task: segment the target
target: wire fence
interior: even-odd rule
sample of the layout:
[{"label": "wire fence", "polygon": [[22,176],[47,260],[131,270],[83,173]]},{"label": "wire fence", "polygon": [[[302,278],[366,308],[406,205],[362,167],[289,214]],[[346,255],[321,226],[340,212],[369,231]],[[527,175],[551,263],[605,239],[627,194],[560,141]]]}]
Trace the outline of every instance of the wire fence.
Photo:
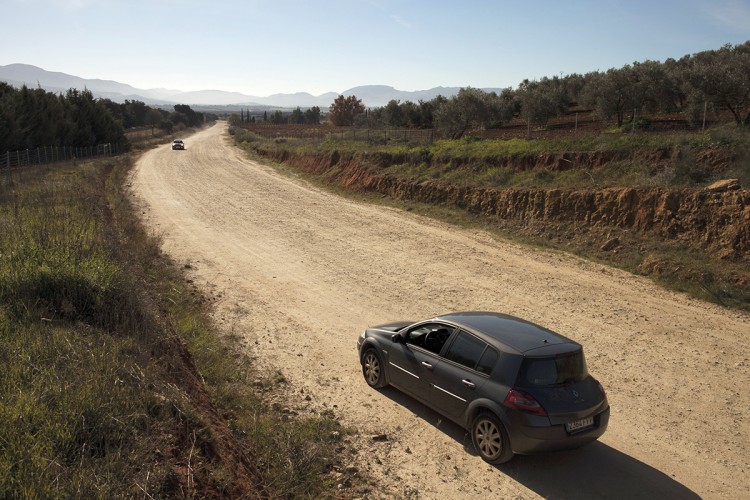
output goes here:
[{"label": "wire fence", "polygon": [[39,165],[73,160],[117,155],[125,151],[125,146],[115,143],[106,143],[95,146],[79,147],[53,146],[39,147],[35,149],[30,149],[14,151],[10,151],[0,154],[0,171],[20,168],[35,165]]},{"label": "wire fence", "polygon": [[346,130],[334,130],[328,132],[328,138],[339,140],[352,140],[381,141],[385,142],[392,141],[401,141],[410,143],[431,144],[435,139],[435,131],[432,129],[398,129],[394,128],[372,129],[368,128],[364,129],[359,129],[353,128]]},{"label": "wire fence", "polygon": [[425,144],[429,144],[438,138],[435,129],[367,128],[355,128],[335,127],[323,125],[267,124],[244,124],[239,127],[268,139],[285,138],[300,138],[326,140],[385,142],[392,141]]}]

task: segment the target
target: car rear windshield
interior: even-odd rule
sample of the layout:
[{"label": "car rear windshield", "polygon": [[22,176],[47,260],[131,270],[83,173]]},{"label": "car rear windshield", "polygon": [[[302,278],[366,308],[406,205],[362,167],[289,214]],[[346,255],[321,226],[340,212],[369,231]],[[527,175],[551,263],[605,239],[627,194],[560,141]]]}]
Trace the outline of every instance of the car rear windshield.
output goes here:
[{"label": "car rear windshield", "polygon": [[585,359],[582,351],[552,357],[534,358],[525,358],[521,367],[519,385],[536,387],[555,386],[579,382],[585,379],[588,375]]}]

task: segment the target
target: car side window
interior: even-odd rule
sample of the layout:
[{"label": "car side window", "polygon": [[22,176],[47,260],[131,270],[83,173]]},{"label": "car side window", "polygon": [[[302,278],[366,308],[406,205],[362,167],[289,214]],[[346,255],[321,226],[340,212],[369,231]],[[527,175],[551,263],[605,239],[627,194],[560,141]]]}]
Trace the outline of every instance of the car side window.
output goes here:
[{"label": "car side window", "polygon": [[496,350],[488,346],[487,346],[478,363],[475,369],[481,373],[489,375],[494,367],[496,362],[498,358],[498,354]]},{"label": "car side window", "polygon": [[411,330],[406,334],[405,339],[406,343],[420,347],[437,354],[442,350],[443,346],[453,332],[453,328],[447,325],[438,323],[427,323]]},{"label": "car side window", "polygon": [[456,338],[445,355],[446,359],[453,361],[469,368],[488,374],[492,369],[494,362],[497,357],[497,352],[489,347],[487,343],[463,331],[459,331]]}]

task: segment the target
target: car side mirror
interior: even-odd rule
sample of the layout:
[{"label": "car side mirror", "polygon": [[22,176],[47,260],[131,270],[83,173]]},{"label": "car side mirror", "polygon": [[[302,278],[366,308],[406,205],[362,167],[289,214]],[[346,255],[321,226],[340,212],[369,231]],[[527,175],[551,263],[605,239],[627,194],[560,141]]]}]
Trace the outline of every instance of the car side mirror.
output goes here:
[{"label": "car side mirror", "polygon": [[403,337],[399,334],[393,334],[391,338],[392,342],[397,343],[403,343]]}]

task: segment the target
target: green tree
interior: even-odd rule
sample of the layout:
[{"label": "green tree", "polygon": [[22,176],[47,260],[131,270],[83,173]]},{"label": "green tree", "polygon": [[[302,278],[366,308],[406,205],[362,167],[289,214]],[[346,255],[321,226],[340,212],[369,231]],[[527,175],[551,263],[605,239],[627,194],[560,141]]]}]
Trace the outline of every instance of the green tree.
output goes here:
[{"label": "green tree", "polygon": [[102,102],[95,100],[90,90],[81,91],[71,88],[66,94],[64,102],[65,106],[66,121],[71,125],[66,131],[65,144],[80,146],[92,146],[102,143],[127,143],[122,125],[113,118]]},{"label": "green tree", "polygon": [[685,75],[687,83],[687,90],[694,106],[706,102],[725,107],[731,112],[736,124],[740,126],[750,126],[750,41],[735,46],[727,45],[718,50],[702,52],[687,59]]},{"label": "green tree", "polygon": [[146,117],[149,107],[143,102],[135,100],[125,100],[122,106],[123,108],[123,125],[126,129],[129,128],[146,125]]},{"label": "green tree", "polygon": [[18,115],[15,110],[16,98],[16,89],[9,84],[4,82],[0,82],[0,153],[10,150],[18,150],[21,138],[20,125],[18,122]]},{"label": "green tree", "polygon": [[547,125],[549,118],[560,114],[567,109],[567,99],[562,82],[559,78],[555,77],[551,79],[545,78],[539,81],[531,81],[525,80],[519,86],[516,93],[516,97],[520,105],[520,116],[530,125],[534,124],[543,127]]},{"label": "green tree", "polygon": [[203,125],[204,121],[204,117],[202,113],[198,113],[191,109],[189,105],[183,105],[179,104],[174,106],[174,112],[170,117],[171,121],[176,124],[180,123],[190,127],[195,127]]},{"label": "green tree", "polygon": [[313,106],[305,111],[304,116],[304,123],[309,124],[314,124],[316,125],[320,123],[321,111],[318,106]]},{"label": "green tree", "polygon": [[276,124],[283,124],[287,123],[287,119],[286,118],[281,110],[275,110],[270,119],[271,123]]},{"label": "green tree", "polygon": [[435,125],[435,113],[448,99],[441,95],[439,95],[428,101],[419,100],[418,105],[418,115],[410,113],[410,121],[413,127],[425,129],[433,128]]},{"label": "green tree", "polygon": [[507,119],[508,110],[503,99],[493,92],[488,94],[482,90],[468,87],[460,89],[457,95],[446,101],[437,108],[434,115],[437,128],[441,129],[449,138],[458,139],[470,131],[483,129],[490,125],[496,125]]},{"label": "green tree", "polygon": [[154,128],[158,126],[163,121],[164,117],[161,112],[157,109],[153,108],[149,108],[146,113],[145,118],[145,124],[151,127],[151,134],[154,135]]},{"label": "green tree", "polygon": [[299,106],[297,108],[293,110],[288,119],[289,123],[299,124],[303,124],[304,122],[304,115]]},{"label": "green tree", "polygon": [[240,115],[239,116],[236,112],[232,112],[228,118],[228,124],[231,126],[238,126],[242,124],[242,119]]},{"label": "green tree", "polygon": [[602,120],[610,120],[614,115],[618,127],[623,126],[626,112],[633,112],[638,105],[633,100],[634,89],[632,88],[631,75],[633,75],[631,66],[627,65],[619,69],[612,68],[605,73],[597,72],[586,75],[586,87],[584,91],[584,103],[593,108]]},{"label": "green tree", "polygon": [[408,119],[406,115],[405,110],[400,104],[400,101],[392,100],[385,106],[384,113],[384,117],[387,124],[392,127],[403,128],[408,126]]},{"label": "green tree", "polygon": [[365,112],[365,107],[362,101],[353,96],[346,97],[339,95],[334,101],[329,108],[328,120],[335,126],[352,126],[356,117]]}]

